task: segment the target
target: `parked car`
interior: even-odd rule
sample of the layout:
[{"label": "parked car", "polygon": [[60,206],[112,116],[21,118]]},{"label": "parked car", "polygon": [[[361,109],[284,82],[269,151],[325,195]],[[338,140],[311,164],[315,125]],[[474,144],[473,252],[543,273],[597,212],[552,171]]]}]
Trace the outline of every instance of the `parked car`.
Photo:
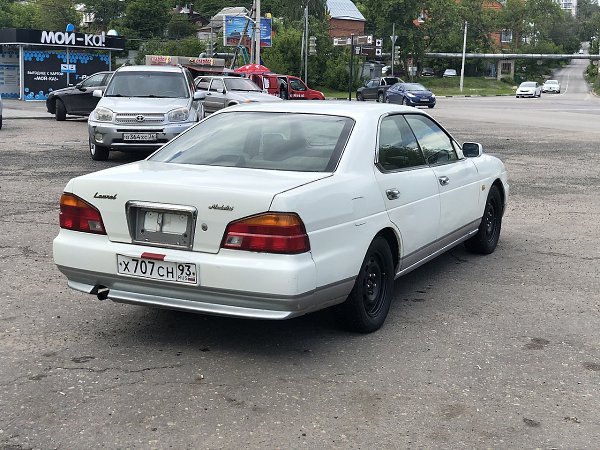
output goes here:
[{"label": "parked car", "polygon": [[373,78],[365,82],[364,86],[358,87],[356,94],[356,99],[359,101],[363,101],[369,99],[375,99],[379,102],[383,102],[385,98],[385,91],[395,84],[404,81],[396,77],[389,76],[391,77],[385,77]]},{"label": "parked car", "polygon": [[204,114],[207,115],[226,107],[232,106],[241,103],[282,101],[281,99],[266,93],[252,81],[246,78],[235,76],[200,76],[195,79],[195,86],[197,91],[203,91],[204,98],[203,102]]},{"label": "parked car", "polygon": [[324,92],[309,88],[300,78],[289,75],[284,75],[273,73],[264,73],[262,74],[251,74],[247,76],[258,85],[262,86],[265,92],[285,100],[325,100]]},{"label": "parked car", "polygon": [[2,102],[2,98],[0,94],[0,130],[2,127],[2,119],[3,115],[2,114],[3,109]]},{"label": "parked car", "polygon": [[426,77],[428,77],[435,76],[435,72],[432,68],[426,67],[424,67],[421,71],[421,76]]},{"label": "parked car", "polygon": [[541,92],[546,93],[546,92],[551,93],[559,93],[561,92],[561,88],[560,83],[556,80],[546,80],[542,86],[541,88]]},{"label": "parked car", "polygon": [[457,75],[457,71],[454,69],[445,69],[444,74],[443,72],[443,77],[456,77]]},{"label": "parked car", "polygon": [[67,115],[72,115],[87,116],[94,110],[97,105],[99,98],[93,96],[93,91],[99,89],[103,91],[106,87],[113,72],[110,71],[106,72],[100,72],[90,76],[75,85],[53,91],[49,93],[46,102],[46,106],[49,113],[55,115],[57,121],[64,121]]},{"label": "parked car", "polygon": [[187,69],[177,66],[143,66],[124,66],[116,70],[104,92],[99,89],[94,91],[93,95],[101,100],[88,119],[89,146],[91,157],[95,160],[107,160],[111,150],[128,151],[155,150],[197,122],[202,116],[201,94],[195,92],[192,76]]},{"label": "parked car", "polygon": [[579,49],[578,53],[580,54],[584,54],[584,50],[583,49]]},{"label": "parked car", "polygon": [[410,106],[426,106],[430,108],[434,108],[436,101],[436,97],[429,89],[418,83],[397,83],[386,91],[385,100],[388,103],[404,104]]},{"label": "parked car", "polygon": [[60,201],[60,231],[53,244],[53,258],[71,288],[112,301],[205,313],[256,319],[287,319],[338,304],[335,313],[354,331],[373,332],[383,324],[394,296],[394,279],[429,261],[432,257],[464,241],[468,250],[487,255],[496,249],[509,190],[506,170],[500,160],[483,152],[480,143],[459,144],[439,123],[420,110],[390,104],[334,102],[279,102],[238,105],[220,110],[176,138],[143,161],[80,176],[68,182]]},{"label": "parked car", "polygon": [[542,87],[536,82],[526,81],[521,83],[517,89],[516,94],[516,98],[527,97],[541,97]]}]

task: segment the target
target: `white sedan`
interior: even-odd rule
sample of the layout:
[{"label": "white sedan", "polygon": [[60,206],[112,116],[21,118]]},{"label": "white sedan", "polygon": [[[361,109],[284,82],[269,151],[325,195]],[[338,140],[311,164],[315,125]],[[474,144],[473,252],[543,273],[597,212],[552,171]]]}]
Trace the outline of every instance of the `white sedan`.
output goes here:
[{"label": "white sedan", "polygon": [[286,319],[336,305],[336,313],[353,331],[370,332],[382,327],[394,295],[394,280],[462,242],[474,253],[489,254],[496,248],[509,191],[506,169],[500,160],[483,152],[480,143],[460,144],[430,116],[416,109],[389,104],[285,102],[235,106],[216,112],[158,150],[145,160],[74,178],[66,186],[60,202],[60,231],[53,245],[54,260],[71,288],[112,301],[212,314],[261,319]]},{"label": "white sedan", "polygon": [[543,85],[541,89],[543,93],[559,93],[561,92],[561,88],[560,83],[556,80],[546,80]]},{"label": "white sedan", "polygon": [[516,94],[516,98],[525,97],[541,97],[542,87],[536,82],[526,81],[521,83],[517,89]]}]

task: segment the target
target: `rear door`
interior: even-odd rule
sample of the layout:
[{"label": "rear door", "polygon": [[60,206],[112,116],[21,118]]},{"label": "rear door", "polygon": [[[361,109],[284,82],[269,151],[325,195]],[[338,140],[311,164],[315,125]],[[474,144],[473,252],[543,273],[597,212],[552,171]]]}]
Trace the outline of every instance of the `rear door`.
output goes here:
[{"label": "rear door", "polygon": [[381,120],[378,135],[378,149],[375,174],[390,219],[400,230],[403,260],[401,268],[405,269],[434,252],[440,218],[440,202],[436,176],[432,168],[427,164],[414,136],[403,115],[397,114],[386,116]]},{"label": "rear door", "polygon": [[463,234],[474,225],[479,222],[479,201],[480,191],[479,175],[475,165],[470,158],[459,157],[456,143],[441,126],[425,115],[410,114],[405,116],[415,135],[427,162],[434,172],[440,196],[440,223],[438,235],[438,239],[449,242]]}]

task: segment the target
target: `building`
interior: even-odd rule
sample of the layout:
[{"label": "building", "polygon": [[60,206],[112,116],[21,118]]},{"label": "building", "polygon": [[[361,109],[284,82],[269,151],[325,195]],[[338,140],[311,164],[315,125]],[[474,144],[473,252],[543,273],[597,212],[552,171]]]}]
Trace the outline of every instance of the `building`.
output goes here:
[{"label": "building", "polygon": [[326,4],[329,17],[330,28],[329,33],[331,37],[348,37],[352,35],[364,35],[364,28],[366,20],[355,5],[351,0],[327,0]]}]

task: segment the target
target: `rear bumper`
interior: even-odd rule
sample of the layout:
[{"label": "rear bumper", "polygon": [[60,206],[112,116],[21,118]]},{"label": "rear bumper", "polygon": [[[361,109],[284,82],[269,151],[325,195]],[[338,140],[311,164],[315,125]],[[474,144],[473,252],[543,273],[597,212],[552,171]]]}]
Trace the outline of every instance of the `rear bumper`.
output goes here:
[{"label": "rear bumper", "polygon": [[[298,316],[343,302],[352,288],[355,279],[344,280],[328,286],[316,287],[316,269],[310,254],[290,255],[276,255],[223,250],[218,255],[110,242],[105,236],[91,235],[61,229],[53,244],[54,259],[60,271],[67,277],[69,286],[76,290],[96,295],[107,289],[103,294],[109,299],[118,302],[218,315],[260,319],[284,319]],[[196,285],[186,285],[126,276],[117,273],[116,255],[121,254],[139,258],[142,252],[158,252],[166,254],[165,260],[196,263],[200,283]]]}]

